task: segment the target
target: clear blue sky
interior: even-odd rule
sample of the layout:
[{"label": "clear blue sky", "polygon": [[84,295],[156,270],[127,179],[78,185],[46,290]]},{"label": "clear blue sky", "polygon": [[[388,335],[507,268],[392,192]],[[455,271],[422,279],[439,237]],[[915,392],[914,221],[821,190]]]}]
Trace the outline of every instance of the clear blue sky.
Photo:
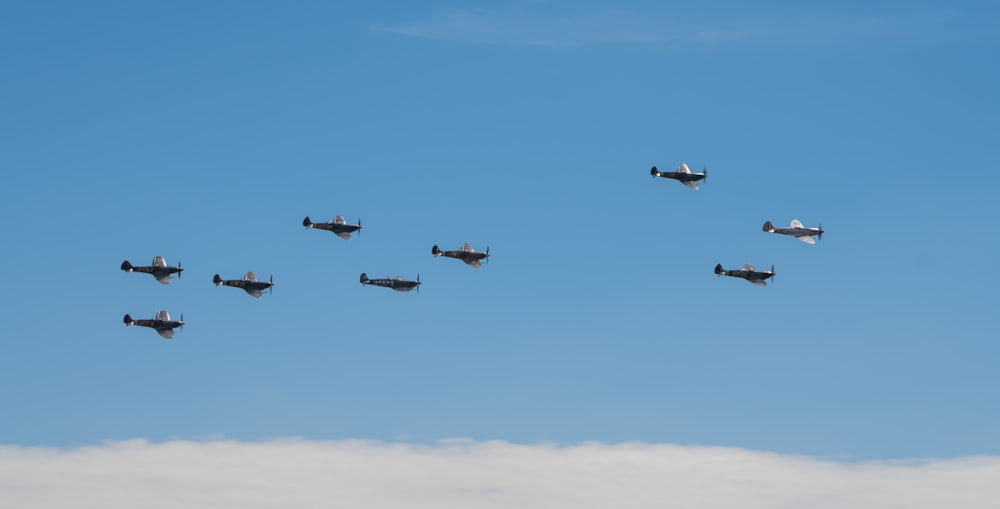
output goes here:
[{"label": "clear blue sky", "polygon": [[[121,439],[281,438],[429,441],[452,437],[558,443],[639,441],[732,446],[794,454],[864,458],[1000,454],[998,286],[1000,48],[998,2],[841,2],[829,7],[777,2],[672,5],[659,2],[506,2],[487,7],[449,2],[233,2],[6,2],[0,9],[0,220],[3,231],[2,353],[0,365],[0,444],[62,446]],[[122,260],[145,265],[157,254],[185,266],[183,278],[169,286],[117,269]],[[248,270],[276,279],[275,292],[259,301],[211,283],[213,273],[235,279]],[[150,318],[160,308],[188,323],[172,342],[120,322],[123,314]],[[765,219],[784,226],[794,217],[828,231],[815,247],[760,231]],[[778,269],[774,284],[764,289],[711,273],[716,262],[732,268],[747,263]],[[362,235],[350,241],[300,227],[303,216],[326,221],[338,214],[365,223]],[[651,164],[667,170],[682,162],[711,173],[699,192],[648,174]],[[494,254],[482,271],[429,254],[433,243],[453,250],[465,242]],[[407,294],[359,285],[358,274],[421,276],[421,292]]]}]

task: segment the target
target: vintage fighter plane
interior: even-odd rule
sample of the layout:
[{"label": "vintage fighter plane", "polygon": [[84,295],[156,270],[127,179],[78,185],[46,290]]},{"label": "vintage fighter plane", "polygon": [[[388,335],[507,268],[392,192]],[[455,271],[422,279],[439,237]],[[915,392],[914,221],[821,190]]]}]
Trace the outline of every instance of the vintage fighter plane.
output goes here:
[{"label": "vintage fighter plane", "polygon": [[134,325],[148,327],[155,329],[158,334],[167,339],[172,339],[174,335],[173,328],[183,327],[184,323],[182,314],[181,319],[177,321],[171,320],[168,312],[164,310],[160,310],[153,319],[143,319],[135,320],[128,314],[124,315],[123,320],[126,326]]},{"label": "vintage fighter plane", "polygon": [[258,281],[253,272],[247,272],[242,280],[224,280],[217,274],[213,276],[213,281],[218,287],[219,285],[240,288],[250,295],[259,299],[262,297],[262,290],[273,288],[273,276],[266,282]]},{"label": "vintage fighter plane", "polygon": [[360,219],[356,225],[347,224],[343,216],[337,215],[331,222],[325,223],[313,223],[307,215],[303,221],[303,226],[307,228],[312,228],[330,231],[339,237],[346,240],[350,240],[352,232],[358,231],[359,235],[362,227]]},{"label": "vintage fighter plane", "polygon": [[788,228],[778,227],[774,227],[770,221],[766,221],[762,228],[765,232],[790,235],[803,242],[810,244],[816,244],[812,236],[817,236],[821,241],[824,231],[821,226],[817,228],[807,228],[797,219],[793,219]]},{"label": "vintage fighter plane", "polygon": [[674,179],[695,190],[699,189],[697,182],[707,178],[707,169],[703,169],[702,173],[693,173],[684,162],[678,166],[677,171],[671,172],[661,172],[654,166],[651,168],[650,173],[652,177],[660,177]]},{"label": "vintage fighter plane", "polygon": [[163,284],[170,284],[171,280],[171,275],[176,273],[179,279],[183,270],[180,263],[175,267],[168,266],[163,256],[156,256],[152,261],[151,266],[132,266],[128,260],[122,262],[121,266],[121,270],[128,272],[133,272],[148,273],[154,276],[156,280]]},{"label": "vintage fighter plane", "polygon": [[441,256],[459,259],[468,265],[475,268],[482,268],[481,260],[488,260],[489,256],[489,247],[483,252],[476,252],[469,243],[464,243],[459,250],[453,250],[441,251],[437,245],[432,246],[432,255],[436,256]]},{"label": "vintage fighter plane", "polygon": [[744,279],[753,284],[760,286],[767,286],[765,280],[774,277],[775,273],[773,264],[770,271],[758,271],[750,264],[745,264],[742,269],[730,270],[723,269],[722,264],[717,264],[714,270],[715,274],[719,276],[723,275],[740,278]]},{"label": "vintage fighter plane", "polygon": [[368,285],[385,287],[402,292],[407,292],[415,289],[419,292],[420,279],[418,274],[417,279],[414,281],[405,279],[401,276],[396,276],[395,278],[373,279],[369,279],[365,273],[362,273],[360,277],[360,282],[364,285]]}]

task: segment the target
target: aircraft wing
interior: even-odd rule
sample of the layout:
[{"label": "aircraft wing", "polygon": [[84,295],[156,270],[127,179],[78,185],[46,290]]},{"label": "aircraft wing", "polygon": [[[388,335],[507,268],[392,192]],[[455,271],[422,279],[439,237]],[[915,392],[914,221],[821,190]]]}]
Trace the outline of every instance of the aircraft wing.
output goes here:
[{"label": "aircraft wing", "polygon": [[461,247],[461,251],[471,253],[475,252],[471,245],[468,243],[464,243]]},{"label": "aircraft wing", "polygon": [[161,310],[157,313],[156,318],[157,320],[166,321],[170,321],[170,317],[169,313],[165,310]]},{"label": "aircraft wing", "polygon": [[250,271],[252,272],[247,272],[244,277],[244,281],[255,282],[257,281],[257,279],[254,272]]},{"label": "aircraft wing", "polygon": [[790,224],[791,229],[792,228],[804,228],[803,224],[797,219],[793,219]]},{"label": "aircraft wing", "polygon": [[262,291],[259,289],[255,289],[245,288],[244,290],[250,295],[254,297],[259,299],[262,298]]},{"label": "aircraft wing", "polygon": [[340,215],[338,215],[332,220],[333,224],[343,225],[347,223],[344,217]]},{"label": "aircraft wing", "polygon": [[335,235],[345,240],[351,240],[352,237],[351,237],[350,233],[346,232],[335,232]]},{"label": "aircraft wing", "polygon": [[166,339],[173,339],[174,335],[174,333],[172,329],[158,329],[157,332],[159,335]]},{"label": "aircraft wing", "polygon": [[482,266],[481,262],[478,260],[463,260],[466,264],[475,268],[481,268]]},{"label": "aircraft wing", "polygon": [[689,168],[685,163],[681,163],[677,168],[677,172],[688,174],[692,173],[691,172]]},{"label": "aircraft wing", "polygon": [[759,286],[767,286],[767,283],[763,280],[748,280],[753,284]]},{"label": "aircraft wing", "polygon": [[804,235],[800,236],[794,237],[801,241],[808,244],[815,244],[815,239],[810,235]]},{"label": "aircraft wing", "polygon": [[169,284],[171,283],[171,279],[169,275],[165,274],[157,274],[159,275],[154,274],[155,279],[161,283],[164,284]]},{"label": "aircraft wing", "polygon": [[681,182],[686,186],[695,190],[699,189],[698,183],[693,181],[689,181],[691,182]]},{"label": "aircraft wing", "polygon": [[164,257],[160,256],[155,256],[152,262],[152,266],[157,267],[165,267],[168,265],[167,264]]}]

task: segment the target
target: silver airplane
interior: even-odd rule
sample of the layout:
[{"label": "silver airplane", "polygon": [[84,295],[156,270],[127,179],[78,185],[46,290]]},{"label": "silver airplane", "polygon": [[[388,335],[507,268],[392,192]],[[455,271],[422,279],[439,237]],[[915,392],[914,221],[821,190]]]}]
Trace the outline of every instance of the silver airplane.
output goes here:
[{"label": "silver airplane", "polygon": [[411,291],[415,289],[419,292],[420,279],[418,274],[416,281],[404,279],[401,275],[394,278],[374,279],[369,279],[365,273],[360,274],[360,282],[364,285],[369,285],[390,288],[397,291],[404,292]]},{"label": "silver airplane", "polygon": [[171,275],[176,273],[179,279],[183,270],[180,263],[175,267],[168,266],[163,256],[157,256],[153,258],[151,266],[132,266],[128,260],[123,261],[120,268],[124,271],[131,272],[147,273],[152,275],[158,281],[163,284],[170,284],[171,280]]},{"label": "silver airplane", "polygon": [[650,173],[652,177],[662,177],[677,180],[689,187],[695,190],[700,189],[697,182],[707,178],[707,169],[703,169],[702,173],[692,173],[685,163],[681,163],[675,172],[664,172],[660,171],[654,166],[651,168]]},{"label": "silver airplane", "polygon": [[714,271],[717,276],[722,276],[722,275],[744,279],[753,284],[760,286],[767,286],[765,280],[774,277],[775,273],[773,264],[770,271],[757,271],[752,264],[745,264],[742,269],[728,270],[724,269],[721,264],[717,264]]},{"label": "silver airplane", "polygon": [[764,232],[774,233],[792,236],[799,240],[808,244],[816,244],[812,236],[817,236],[821,241],[824,231],[820,225],[818,228],[807,228],[797,219],[793,219],[788,228],[778,227],[774,227],[770,221],[766,221],[762,228]]},{"label": "silver airplane", "polygon": [[343,216],[337,215],[331,222],[325,223],[313,223],[308,216],[303,220],[303,226],[307,228],[314,228],[329,231],[341,238],[347,240],[351,240],[351,233],[357,231],[359,234],[362,227],[360,219],[356,225],[347,224]]},{"label": "silver airplane", "polygon": [[171,320],[168,312],[164,310],[160,310],[153,319],[143,319],[135,320],[128,314],[124,315],[123,320],[126,326],[134,325],[153,328],[161,336],[166,339],[172,339],[174,335],[173,329],[184,326],[183,313],[181,319],[177,321]]},{"label": "silver airplane", "polygon": [[482,268],[481,260],[485,259],[488,263],[489,253],[489,247],[483,252],[476,252],[469,243],[464,243],[459,250],[453,250],[441,251],[437,245],[432,246],[432,254],[436,257],[441,256],[458,259],[470,266],[476,268]]},{"label": "silver airplane", "polygon": [[262,290],[266,289],[270,291],[274,285],[272,275],[268,282],[258,281],[253,272],[247,272],[242,280],[223,280],[217,273],[213,278],[213,282],[218,286],[228,286],[242,289],[248,294],[259,299],[262,297]]}]

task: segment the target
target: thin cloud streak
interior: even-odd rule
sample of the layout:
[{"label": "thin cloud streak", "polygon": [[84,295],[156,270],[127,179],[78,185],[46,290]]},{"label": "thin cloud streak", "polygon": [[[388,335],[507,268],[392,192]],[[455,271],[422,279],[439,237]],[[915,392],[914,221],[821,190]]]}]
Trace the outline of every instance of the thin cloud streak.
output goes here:
[{"label": "thin cloud streak", "polygon": [[750,41],[775,41],[787,43],[820,43],[828,41],[841,41],[867,37],[892,38],[907,34],[925,33],[932,28],[939,29],[944,18],[954,18],[958,13],[951,10],[893,16],[861,15],[847,19],[810,18],[779,13],[754,13],[728,22],[715,19],[707,23],[694,22],[659,12],[642,13],[623,10],[609,10],[573,15],[558,15],[520,10],[487,10],[455,9],[440,12],[423,19],[383,28],[386,32],[413,37],[444,41],[484,44],[549,47],[576,47],[600,45],[656,45],[660,46],[711,45]]},{"label": "thin cloud streak", "polygon": [[833,507],[987,508],[1000,498],[1000,458],[991,456],[903,462],[874,462],[855,464],[731,448],[632,443],[612,445],[591,443],[572,446],[520,445],[504,442],[446,441],[431,445],[359,441],[312,441],[297,439],[260,442],[213,441],[209,442],[174,441],[159,444],[138,440],[69,449],[12,446],[0,447],[0,498],[12,507],[57,508],[86,506],[107,508],[210,507],[417,507],[505,508],[510,507],[657,507],[669,506],[709,508]]}]

